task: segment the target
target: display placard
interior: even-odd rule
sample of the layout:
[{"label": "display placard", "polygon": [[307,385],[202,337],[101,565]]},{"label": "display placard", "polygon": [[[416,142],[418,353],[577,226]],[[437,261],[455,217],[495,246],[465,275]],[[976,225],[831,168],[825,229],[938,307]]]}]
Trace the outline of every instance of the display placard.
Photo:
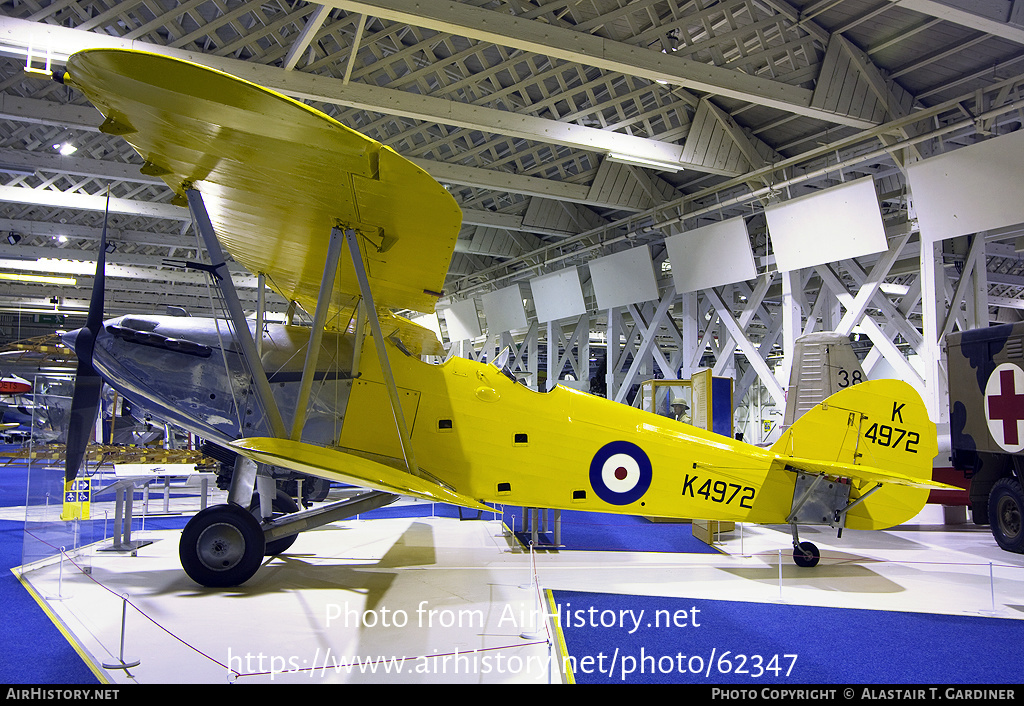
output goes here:
[{"label": "display placard", "polygon": [[742,218],[734,218],[673,235],[665,239],[674,285],[678,293],[696,291],[754,279],[757,275],[756,267],[746,225]]},{"label": "display placard", "polygon": [[1024,131],[1018,131],[908,165],[907,170],[914,209],[919,223],[922,240],[929,242],[1024,223],[1024,199],[1019,198],[1021,165],[1024,160]]},{"label": "display placard", "polygon": [[482,335],[479,319],[477,312],[475,300],[471,299],[453,303],[452,306],[442,311],[447,328],[449,340],[452,343],[469,339],[474,339]]},{"label": "display placard", "polygon": [[659,299],[659,294],[649,247],[645,245],[592,260],[588,263],[598,307],[602,310]]},{"label": "display placard", "polygon": [[873,180],[871,176],[765,208],[765,215],[778,271],[790,271],[886,251],[888,246]]},{"label": "display placard", "polygon": [[577,267],[570,267],[563,270],[536,278],[530,281],[530,286],[533,296],[538,321],[543,323],[582,315],[587,312]]},{"label": "display placard", "polygon": [[526,328],[528,324],[522,293],[520,285],[516,284],[496,291],[484,294],[481,299],[489,334],[492,334]]}]

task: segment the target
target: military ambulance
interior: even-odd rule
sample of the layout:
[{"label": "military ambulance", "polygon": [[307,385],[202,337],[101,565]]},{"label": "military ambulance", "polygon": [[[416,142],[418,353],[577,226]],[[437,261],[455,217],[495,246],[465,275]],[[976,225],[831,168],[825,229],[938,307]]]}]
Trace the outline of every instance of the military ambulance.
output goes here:
[{"label": "military ambulance", "polygon": [[970,480],[969,496],[975,524],[989,524],[993,535],[1002,550],[1024,553],[1024,530],[1022,526],[1024,462],[1024,322],[953,333],[946,336],[949,384],[951,459],[954,467],[965,472]]}]

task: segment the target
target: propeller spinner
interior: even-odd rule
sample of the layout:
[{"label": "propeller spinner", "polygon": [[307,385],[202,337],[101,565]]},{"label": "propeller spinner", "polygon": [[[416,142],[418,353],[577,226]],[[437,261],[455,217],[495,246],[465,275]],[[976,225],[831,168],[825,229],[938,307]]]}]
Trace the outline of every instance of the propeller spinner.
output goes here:
[{"label": "propeller spinner", "polygon": [[65,462],[65,480],[70,481],[76,477],[82,464],[90,435],[98,413],[103,382],[92,363],[95,341],[103,325],[106,243],[110,196],[108,187],[106,205],[97,261],[97,267],[92,290],[86,326],[74,333],[74,349],[78,360],[68,428]]}]

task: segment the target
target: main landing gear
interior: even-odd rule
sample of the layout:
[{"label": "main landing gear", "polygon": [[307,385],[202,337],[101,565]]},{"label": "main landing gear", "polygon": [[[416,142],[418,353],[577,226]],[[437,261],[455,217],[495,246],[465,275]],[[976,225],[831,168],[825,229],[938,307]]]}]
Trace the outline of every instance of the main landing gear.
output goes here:
[{"label": "main landing gear", "polygon": [[841,536],[848,510],[875,491],[877,487],[851,503],[849,499],[851,487],[848,483],[838,479],[832,479],[822,474],[809,473],[790,467],[786,468],[796,474],[792,504],[790,513],[786,519],[791,528],[793,541],[793,559],[797,566],[808,568],[816,566],[820,559],[820,552],[812,542],[801,542],[798,535],[797,524],[814,525],[827,525],[838,530]]},{"label": "main landing gear", "polygon": [[184,529],[179,544],[179,557],[183,568],[192,579],[203,586],[220,588],[238,585],[245,582],[257,571],[263,560],[266,547],[263,529],[254,515],[240,506],[233,504],[210,506],[191,519]]},{"label": "main landing gear", "polygon": [[806,541],[802,542],[799,540],[797,526],[795,523],[791,523],[791,527],[793,538],[793,559],[797,566],[807,568],[815,567],[819,562],[820,556],[819,550],[815,544]]},{"label": "main landing gear", "polygon": [[260,566],[265,556],[276,556],[286,551],[294,542],[299,533],[290,534],[278,539],[268,539],[265,535],[265,525],[284,516],[298,511],[297,503],[283,491],[278,490],[272,504],[274,515],[262,524],[259,519],[259,497],[255,495],[249,510],[232,503],[210,507],[197,514],[184,528],[179,544],[179,557],[183,568],[192,579],[203,586],[220,588],[239,585],[253,576]]}]

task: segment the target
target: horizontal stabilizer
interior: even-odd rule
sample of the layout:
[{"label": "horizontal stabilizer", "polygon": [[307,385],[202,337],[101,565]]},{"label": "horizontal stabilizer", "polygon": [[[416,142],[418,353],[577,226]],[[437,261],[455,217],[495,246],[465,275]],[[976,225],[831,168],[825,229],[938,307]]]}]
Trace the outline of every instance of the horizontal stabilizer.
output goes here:
[{"label": "horizontal stabilizer", "polygon": [[903,474],[873,467],[792,457],[778,457],[773,466],[773,470],[785,468],[793,469],[813,474],[822,474],[837,478],[841,477],[863,482],[889,484],[915,488],[949,490],[962,490],[961,488],[929,479],[916,478]]},{"label": "horizontal stabilizer", "polygon": [[480,502],[442,486],[428,479],[414,476],[405,471],[343,451],[285,439],[262,437],[251,437],[237,440],[231,444],[239,453],[258,462],[281,467],[327,479],[382,491],[447,503],[484,511],[494,510]]}]

